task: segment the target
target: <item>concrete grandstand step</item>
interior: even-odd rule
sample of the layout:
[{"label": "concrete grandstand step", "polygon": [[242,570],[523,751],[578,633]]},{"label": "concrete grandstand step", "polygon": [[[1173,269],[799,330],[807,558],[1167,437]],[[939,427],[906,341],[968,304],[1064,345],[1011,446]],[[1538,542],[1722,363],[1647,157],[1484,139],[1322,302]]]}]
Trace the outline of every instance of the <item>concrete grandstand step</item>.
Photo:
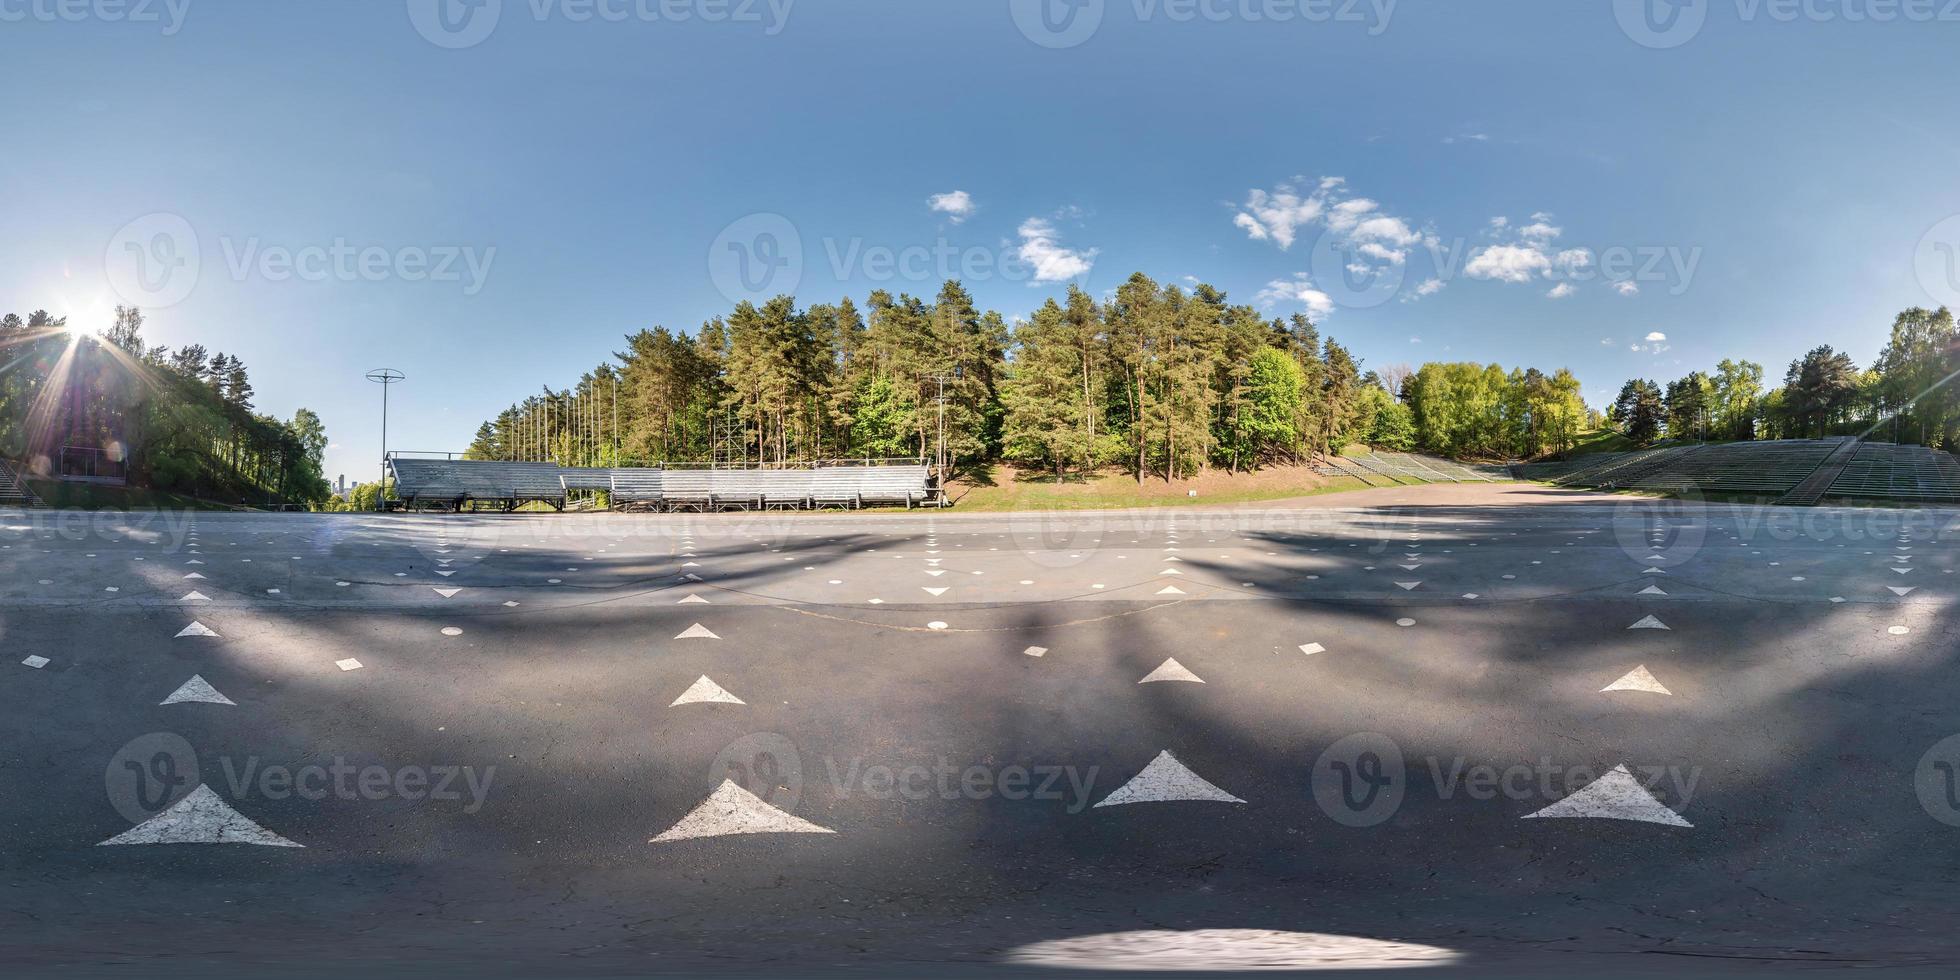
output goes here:
[{"label": "concrete grandstand step", "polygon": [[1793,489],[1775,502],[1780,505],[1791,506],[1815,506],[1844,471],[1858,452],[1862,441],[1854,437],[1844,441],[1811,473]]}]

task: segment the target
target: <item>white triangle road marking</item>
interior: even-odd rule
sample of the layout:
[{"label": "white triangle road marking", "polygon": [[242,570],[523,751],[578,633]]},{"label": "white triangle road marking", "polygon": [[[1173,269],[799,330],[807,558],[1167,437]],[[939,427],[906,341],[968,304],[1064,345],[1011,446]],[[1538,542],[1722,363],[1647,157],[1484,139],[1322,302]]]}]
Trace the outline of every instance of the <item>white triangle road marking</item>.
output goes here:
[{"label": "white triangle road marking", "polygon": [[1173,659],[1167,660],[1137,683],[1180,682],[1204,684],[1203,680]]},{"label": "white triangle road marking", "polygon": [[949,589],[945,587],[922,587],[922,590],[936,597],[944,595]]},{"label": "white triangle road marking", "polygon": [[709,601],[696,594],[690,594],[675,604],[708,604]]},{"label": "white triangle road marking", "polygon": [[699,623],[695,623],[676,637],[674,639],[689,639],[693,638],[720,639],[720,637]]},{"label": "white triangle road marking", "polygon": [[303,846],[270,831],[243,816],[207,786],[200,785],[176,804],[121,834],[101,842],[98,846],[179,844],[236,844],[296,848]]},{"label": "white triangle road marking", "polygon": [[741,705],[746,704],[703,674],[699,679],[677,698],[669,707],[698,703],[721,703]]},{"label": "white triangle road marking", "polygon": [[158,704],[165,705],[184,703],[208,703],[235,706],[235,703],[220,693],[199,675],[195,675]]},{"label": "white triangle road marking", "polygon": [[1645,665],[1640,666],[1601,689],[1601,693],[1617,691],[1630,691],[1652,693],[1671,696],[1671,692],[1658,681]]},{"label": "white triangle road marking", "polygon": [[1160,595],[1183,595],[1188,594],[1174,586],[1167,586],[1155,594]]},{"label": "white triangle road marking", "polygon": [[1096,804],[1094,808],[1149,802],[1198,801],[1241,803],[1245,802],[1198,776],[1174,757],[1168,750],[1164,750],[1147,766],[1133,778]]},{"label": "white triangle road marking", "polygon": [[1630,630],[1637,629],[1646,629],[1669,630],[1671,629],[1652,615],[1648,615],[1627,628]]},{"label": "white triangle road marking", "polygon": [[197,591],[193,591],[180,598],[179,602],[183,603],[199,601],[210,601],[209,597]]},{"label": "white triangle road marking", "polygon": [[1668,594],[1657,586],[1651,584],[1636,594],[1643,595],[1660,595],[1664,596]]},{"label": "white triangle road marking", "polygon": [[1406,591],[1412,590],[1420,585],[1420,581],[1416,581],[1414,582],[1396,582],[1395,584]]},{"label": "white triangle road marking", "polygon": [[198,621],[194,621],[182,629],[174,638],[179,638],[192,636],[201,637],[220,637],[217,633]]},{"label": "white triangle road marking", "polygon": [[1916,590],[1916,587],[1904,587],[1888,586],[1887,588],[1892,591],[1897,595],[1902,597],[1907,595]]},{"label": "white triangle road marking", "polygon": [[1306,655],[1315,655],[1325,652],[1325,648],[1321,643],[1314,642],[1299,646],[1299,650]]},{"label": "white triangle road marking", "polygon": [[1657,567],[1650,567],[1643,570],[1642,574],[1667,574],[1665,571]]},{"label": "white triangle road marking", "polygon": [[765,802],[731,780],[724,780],[710,797],[666,831],[651,839],[648,843],[660,843],[699,838],[735,835],[788,833],[831,834],[835,832],[791,815]]},{"label": "white triangle road marking", "polygon": [[434,588],[435,592],[445,598],[451,598],[460,593],[461,588]]},{"label": "white triangle road marking", "polygon": [[1610,819],[1653,823],[1692,829],[1692,824],[1654,797],[1629,771],[1625,765],[1620,765],[1575,793],[1539,811],[1526,815],[1524,819],[1549,818]]}]

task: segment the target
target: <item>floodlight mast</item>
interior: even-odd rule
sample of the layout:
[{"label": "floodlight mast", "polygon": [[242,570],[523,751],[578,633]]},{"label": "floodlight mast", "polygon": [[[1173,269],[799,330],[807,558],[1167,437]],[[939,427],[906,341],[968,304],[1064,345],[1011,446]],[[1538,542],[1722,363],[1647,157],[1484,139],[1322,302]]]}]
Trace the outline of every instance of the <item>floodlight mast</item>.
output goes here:
[{"label": "floodlight mast", "polygon": [[388,456],[386,447],[389,387],[406,379],[405,374],[389,367],[368,372],[365,376],[367,380],[382,385],[383,393],[381,440],[382,453],[381,468],[381,480],[377,488],[377,511],[385,511],[387,486]]}]

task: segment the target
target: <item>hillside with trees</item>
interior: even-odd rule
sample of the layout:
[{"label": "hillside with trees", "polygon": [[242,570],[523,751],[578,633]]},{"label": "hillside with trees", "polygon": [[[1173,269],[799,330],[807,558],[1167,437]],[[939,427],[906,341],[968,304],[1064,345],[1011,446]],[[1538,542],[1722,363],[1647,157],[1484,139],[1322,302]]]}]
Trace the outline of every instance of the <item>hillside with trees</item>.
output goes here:
[{"label": "hillside with trees", "polygon": [[1573,374],[1475,364],[1436,364],[1371,371],[1303,314],[1272,320],[1207,285],[1165,286],[1138,272],[1103,302],[1074,287],[1012,327],[999,312],[979,310],[962,284],[949,280],[932,301],[876,290],[860,306],[850,298],[803,308],[790,296],[740,305],[689,334],[656,327],[628,336],[626,348],[561,392],[545,388],[480,426],[468,454],[477,459],[554,460],[570,467],[720,460],[773,464],[836,458],[933,457],[941,434],[955,466],[1000,461],[1066,478],[1118,468],[1142,482],[1300,462],[1359,443],[1488,458],[1532,456],[1570,448],[1590,419]]},{"label": "hillside with trees", "polygon": [[237,357],[192,344],[174,351],[147,343],[142,336],[143,317],[138,309],[118,307],[112,324],[100,336],[70,329],[66,320],[38,310],[25,319],[11,313],[0,319],[0,456],[19,462],[26,475],[51,478],[61,473],[63,452],[85,452],[131,485],[227,503],[320,503],[330,494],[321,466],[328,439],[318,415],[302,407],[287,421],[254,411],[254,391],[246,365]]},{"label": "hillside with trees", "polygon": [[1950,311],[1910,308],[1896,316],[1888,341],[1869,369],[1860,370],[1849,355],[1829,345],[1820,345],[1788,363],[1781,386],[1765,390],[1763,365],[1725,359],[1711,372],[1696,371],[1663,386],[1645,378],[1625,382],[1607,417],[1635,444],[1645,445],[1662,438],[1692,440],[1802,439],[1833,435],[1851,435],[1951,449],[1960,433],[1960,401],[1950,383],[1960,368],[1960,338]]}]

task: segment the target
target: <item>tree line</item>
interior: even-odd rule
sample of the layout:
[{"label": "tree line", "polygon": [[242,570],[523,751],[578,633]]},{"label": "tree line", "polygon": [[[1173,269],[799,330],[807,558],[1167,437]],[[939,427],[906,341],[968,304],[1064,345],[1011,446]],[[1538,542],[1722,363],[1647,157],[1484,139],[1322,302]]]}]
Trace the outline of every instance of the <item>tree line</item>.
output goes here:
[{"label": "tree line", "polygon": [[1896,316],[1887,342],[1870,367],[1861,371],[1849,355],[1829,345],[1821,345],[1790,361],[1780,387],[1764,389],[1764,366],[1744,360],[1722,360],[1712,372],[1695,371],[1662,387],[1647,378],[1626,381],[1607,416],[1633,442],[1645,445],[1659,439],[1733,440],[1811,438],[1832,435],[1857,435],[1951,449],[1960,437],[1960,402],[1951,383],[1960,368],[1960,338],[1950,311],[1942,309],[1909,308]]},{"label": "tree line", "polygon": [[942,444],[952,465],[1001,461],[1067,478],[1116,467],[1139,479],[1176,479],[1215,469],[1236,471],[1338,453],[1353,442],[1471,456],[1515,457],[1565,449],[1585,430],[1589,416],[1570,371],[1506,370],[1494,365],[1436,364],[1371,371],[1304,314],[1271,319],[1208,285],[1162,285],[1138,272],[1102,301],[1073,286],[1013,326],[997,311],[981,311],[961,282],[948,281],[931,301],[875,290],[860,307],[852,298],[800,308],[790,296],[739,305],[689,334],[657,326],[626,337],[626,348],[561,392],[547,387],[481,424],[466,455],[476,459],[553,460],[568,466],[648,465],[666,462],[777,464],[833,459],[935,458]]},{"label": "tree line", "polygon": [[328,440],[318,415],[302,407],[287,421],[253,410],[254,391],[246,365],[238,357],[191,344],[173,351],[144,341],[141,310],[118,306],[112,324],[100,335],[70,331],[67,319],[38,310],[25,319],[11,313],[0,319],[0,455],[21,461],[29,475],[60,476],[65,448],[72,461],[78,448],[113,475],[123,476],[130,484],[222,501],[319,503],[330,495],[321,467]]}]

